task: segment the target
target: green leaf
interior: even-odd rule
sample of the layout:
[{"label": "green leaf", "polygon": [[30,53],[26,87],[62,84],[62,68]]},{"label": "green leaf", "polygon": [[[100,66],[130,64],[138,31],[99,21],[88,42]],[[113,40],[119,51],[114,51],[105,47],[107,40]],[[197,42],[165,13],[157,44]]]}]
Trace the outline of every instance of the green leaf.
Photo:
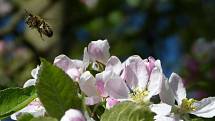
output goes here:
[{"label": "green leaf", "polygon": [[44,106],[47,112],[50,116],[55,117],[58,119],[59,119],[64,115],[65,111],[71,108],[73,108],[80,109],[82,104],[82,100],[80,99],[78,95],[79,87],[78,87],[76,82],[75,82],[66,74],[59,68],[51,64],[45,60],[43,59],[41,59],[41,67],[39,71],[38,80],[37,79],[38,83],[36,85],[38,96],[40,100]]},{"label": "green leaf", "polygon": [[17,118],[18,120],[19,121],[29,121],[35,117],[29,113],[25,113],[23,114]]},{"label": "green leaf", "polygon": [[154,114],[149,110],[148,106],[143,105],[132,102],[123,102],[116,105],[112,108],[110,110],[106,110],[102,116],[101,119],[101,121],[153,121],[153,116]]},{"label": "green leaf", "polygon": [[39,118],[34,118],[29,121],[59,121],[55,118],[49,117],[37,117]]},{"label": "green leaf", "polygon": [[203,119],[197,118],[193,119],[190,121],[203,121]]},{"label": "green leaf", "polygon": [[31,102],[37,97],[35,89],[35,87],[33,86],[25,88],[10,88],[3,90],[0,91],[0,119],[2,119],[8,116],[9,116],[14,113],[28,105]]}]

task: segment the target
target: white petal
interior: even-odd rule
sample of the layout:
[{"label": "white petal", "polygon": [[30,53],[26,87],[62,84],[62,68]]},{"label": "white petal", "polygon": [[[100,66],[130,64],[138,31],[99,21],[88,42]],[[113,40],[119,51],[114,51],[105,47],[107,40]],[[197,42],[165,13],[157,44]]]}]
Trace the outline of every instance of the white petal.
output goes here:
[{"label": "white petal", "polygon": [[183,99],[186,98],[186,91],[182,81],[181,77],[175,73],[172,73],[169,79],[170,86],[175,97],[175,98],[179,105],[180,105]]},{"label": "white petal", "polygon": [[143,59],[139,56],[137,55],[133,55],[129,57],[125,62],[126,65],[128,65],[133,62],[143,61],[141,60]]},{"label": "white petal", "polygon": [[122,70],[122,64],[120,60],[119,61],[118,57],[114,56],[111,56],[108,61],[106,65],[105,71],[106,70],[111,70],[118,75],[120,75],[120,74]]},{"label": "white petal", "polygon": [[159,94],[160,98],[162,102],[170,105],[174,105],[175,101],[173,93],[171,88],[170,87],[169,83],[167,78],[163,75],[163,77],[161,91]]},{"label": "white petal", "polygon": [[89,71],[87,71],[83,73],[80,78],[79,84],[80,88],[86,95],[90,97],[91,96],[97,96],[97,92],[95,82],[96,84],[96,80],[93,76]]},{"label": "white petal", "polygon": [[162,84],[163,76],[162,72],[159,68],[155,67],[155,69],[154,67],[151,73],[150,78],[148,83],[148,87],[147,87],[149,92],[149,96],[151,96],[156,95],[160,93]]},{"label": "white petal", "polygon": [[83,62],[84,68],[85,70],[88,66],[90,62],[90,58],[89,55],[87,51],[87,47],[84,48]]},{"label": "white petal", "polygon": [[28,105],[24,108],[17,112],[11,115],[11,117],[13,120],[17,120],[17,116],[18,116],[23,113],[29,113],[33,115],[35,117],[37,117],[44,116],[46,111],[45,110],[45,109],[40,102],[38,98],[37,98]]},{"label": "white petal", "polygon": [[37,79],[37,77],[40,67],[38,64],[37,67],[32,70],[31,73],[32,77],[35,79]]},{"label": "white petal", "polygon": [[197,108],[196,111],[191,112],[191,114],[193,114],[197,116],[207,118],[211,118],[215,116],[215,97],[207,97],[209,98],[205,98],[200,101],[194,103],[193,106],[195,106]]},{"label": "white petal", "polygon": [[74,109],[70,109],[66,111],[63,117],[62,117],[60,121],[86,121],[85,117],[84,116],[79,110]]},{"label": "white petal", "polygon": [[96,84],[97,90],[100,95],[100,96],[105,97],[109,96],[108,95],[108,93],[106,89],[105,88],[105,84],[108,80],[108,78],[110,74],[109,72],[111,71],[103,71],[103,72],[96,74]]},{"label": "white petal", "polygon": [[126,83],[128,83],[129,87],[132,88],[137,86],[143,89],[145,89],[147,84],[149,75],[148,74],[146,66],[143,60],[138,56],[134,55],[134,56],[129,57],[126,61],[125,67],[126,66],[125,70],[126,78]]},{"label": "white petal", "polygon": [[128,98],[129,88],[128,90],[127,86],[122,78],[115,74],[110,72],[108,76],[107,74],[106,80],[107,78],[107,81],[105,85],[105,89],[108,93],[109,96],[116,99],[121,99]]},{"label": "white petal", "polygon": [[28,80],[24,83],[23,88],[24,88],[35,85],[36,83],[36,79],[30,79]]},{"label": "white petal", "polygon": [[54,59],[54,64],[60,68],[65,71],[67,71],[71,62],[71,59],[65,55],[62,54],[58,56]]},{"label": "white petal", "polygon": [[157,114],[158,115],[160,115],[165,116],[170,114],[172,108],[173,107],[169,105],[164,103],[160,103],[162,104],[154,104],[150,105],[150,107],[151,111]]},{"label": "white petal", "polygon": [[155,64],[155,67],[159,68],[162,73],[163,73],[160,60],[156,60],[154,64]]},{"label": "white petal", "polygon": [[96,41],[91,41],[93,42],[89,43],[88,48],[88,52],[90,59],[92,59],[93,61],[97,61],[96,60],[104,64],[106,64],[107,61],[110,56],[109,49],[110,48],[109,44],[107,40],[98,40]]}]

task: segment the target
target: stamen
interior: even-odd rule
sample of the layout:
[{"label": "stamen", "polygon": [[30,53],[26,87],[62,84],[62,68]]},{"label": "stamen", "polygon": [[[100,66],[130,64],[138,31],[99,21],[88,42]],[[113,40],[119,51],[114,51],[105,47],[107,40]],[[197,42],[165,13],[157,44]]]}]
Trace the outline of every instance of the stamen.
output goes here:
[{"label": "stamen", "polygon": [[138,89],[134,89],[132,93],[130,93],[130,97],[136,102],[139,103],[144,102],[144,98],[148,95],[148,91],[137,88]]},{"label": "stamen", "polygon": [[182,112],[186,113],[189,112],[197,110],[196,109],[195,105],[194,107],[193,104],[193,103],[197,101],[194,99],[188,99],[186,98],[182,100],[182,103],[180,107]]}]

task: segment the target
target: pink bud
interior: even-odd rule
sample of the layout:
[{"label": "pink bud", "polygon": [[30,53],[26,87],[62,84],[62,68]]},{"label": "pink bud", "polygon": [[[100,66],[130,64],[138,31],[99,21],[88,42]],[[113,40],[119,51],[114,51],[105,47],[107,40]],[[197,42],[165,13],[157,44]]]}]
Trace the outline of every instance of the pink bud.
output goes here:
[{"label": "pink bud", "polygon": [[66,111],[64,115],[61,119],[61,121],[86,121],[84,116],[83,115],[79,110],[74,109],[70,109]]}]

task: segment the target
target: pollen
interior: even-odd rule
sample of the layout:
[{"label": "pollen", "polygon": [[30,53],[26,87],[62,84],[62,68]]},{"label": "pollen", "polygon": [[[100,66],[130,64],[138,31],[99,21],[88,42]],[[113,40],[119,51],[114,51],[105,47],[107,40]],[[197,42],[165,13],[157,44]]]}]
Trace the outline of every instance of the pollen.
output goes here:
[{"label": "pollen", "polygon": [[182,100],[181,109],[181,111],[186,113],[187,112],[195,111],[196,109],[195,105],[194,107],[193,104],[193,103],[197,101],[194,99],[188,99],[186,98]]},{"label": "pollen", "polygon": [[144,98],[145,100],[148,95],[148,91],[144,90],[137,88],[139,89],[134,89],[132,93],[130,93],[130,97],[133,98],[131,99],[138,103],[144,102],[145,101]]}]

